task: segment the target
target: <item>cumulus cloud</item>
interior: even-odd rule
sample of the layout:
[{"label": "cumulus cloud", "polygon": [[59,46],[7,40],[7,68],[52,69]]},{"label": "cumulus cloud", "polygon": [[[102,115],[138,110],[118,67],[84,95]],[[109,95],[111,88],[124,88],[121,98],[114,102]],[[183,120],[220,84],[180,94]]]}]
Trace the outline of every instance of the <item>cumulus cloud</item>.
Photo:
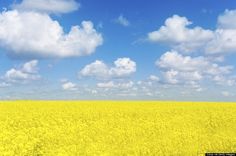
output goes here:
[{"label": "cumulus cloud", "polygon": [[46,14],[42,14],[34,12],[21,12],[14,10],[12,11],[2,12],[0,15],[0,46],[7,49],[9,55],[17,57],[24,57],[55,58],[59,58],[79,56],[88,55],[93,53],[98,46],[102,44],[103,40],[101,34],[97,33],[93,27],[93,23],[89,21],[83,21],[81,26],[73,26],[67,35],[59,23]]},{"label": "cumulus cloud", "polygon": [[20,81],[24,82],[27,81],[36,80],[40,79],[40,75],[38,73],[38,69],[37,64],[38,66],[38,62],[37,60],[34,60],[27,62],[20,67],[19,69],[13,68],[9,70],[5,73],[5,77],[4,75],[6,81],[13,82],[22,82]]},{"label": "cumulus cloud", "polygon": [[207,30],[200,27],[189,28],[187,27],[193,23],[190,21],[185,17],[181,17],[177,15],[175,15],[171,17],[167,19],[166,18],[165,25],[160,27],[161,28],[157,30],[149,33],[148,35],[148,39],[153,42],[164,43],[170,45],[176,49],[187,52],[196,50],[198,48],[204,45],[205,43],[213,38],[213,33],[211,30]]},{"label": "cumulus cloud", "polygon": [[164,77],[167,82],[171,84],[179,84],[177,83],[184,84],[182,83],[190,84],[194,83],[195,85],[195,81],[200,81],[202,79],[202,75],[198,72],[196,71],[190,72],[186,72],[170,69],[170,70],[163,72]]},{"label": "cumulus cloud", "polygon": [[221,66],[215,63],[213,63],[206,59],[205,57],[201,56],[198,57],[184,56],[180,54],[176,51],[171,51],[165,53],[161,56],[159,60],[156,61],[156,65],[161,69],[166,80],[168,82],[172,84],[183,83],[187,83],[191,82],[192,83],[201,80],[207,76],[215,77],[221,75],[226,75],[231,73],[233,69],[233,66]]},{"label": "cumulus cloud", "polygon": [[87,65],[80,71],[80,75],[88,77],[89,77],[103,78],[101,79],[106,78],[109,76],[109,68],[103,61],[97,60],[96,61],[92,63]]},{"label": "cumulus cloud", "polygon": [[108,81],[110,82],[101,83],[97,83],[97,87],[102,88],[114,88],[115,86],[114,82],[112,81]]},{"label": "cumulus cloud", "polygon": [[223,14],[219,15],[216,29],[214,30],[203,29],[203,28],[198,26],[191,28],[188,27],[193,23],[186,18],[187,17],[182,17],[177,15],[173,15],[172,17],[166,19],[165,25],[161,26],[158,30],[148,33],[148,40],[152,42],[159,43],[163,43],[169,46],[173,49],[183,52],[191,52],[202,51],[209,55],[210,54],[219,55],[223,55],[236,52],[236,25],[234,21],[236,20],[236,10],[226,10]]},{"label": "cumulus cloud", "polygon": [[236,10],[226,10],[223,14],[218,17],[218,28],[215,30],[214,37],[207,45],[205,49],[206,53],[209,54],[220,54],[235,53],[236,51],[236,25],[234,21],[236,20]]},{"label": "cumulus cloud", "polygon": [[62,88],[63,90],[74,91],[78,89],[76,84],[71,82],[66,82],[62,84]]},{"label": "cumulus cloud", "polygon": [[11,86],[11,84],[6,82],[1,82],[0,84],[0,88],[3,88]]},{"label": "cumulus cloud", "polygon": [[130,23],[127,18],[126,18],[122,15],[120,15],[116,20],[115,18],[115,22],[125,27],[130,26]]},{"label": "cumulus cloud", "polygon": [[135,72],[136,72],[136,63],[129,58],[118,58],[114,63],[115,67],[112,67],[109,72],[111,72],[109,73],[115,77],[118,77],[127,76]]},{"label": "cumulus cloud", "polygon": [[[161,71],[164,81],[170,84],[179,84],[190,85],[200,91],[203,90],[199,84],[204,80],[209,80],[217,84],[227,86],[232,86],[236,84],[236,78],[232,74],[234,67],[222,65],[226,59],[225,54],[236,52],[236,26],[233,19],[236,19],[236,10],[227,10],[218,17],[217,26],[215,30],[204,29],[198,26],[190,28],[189,26],[193,23],[186,18],[175,15],[165,20],[165,25],[161,26],[157,31],[149,32],[148,37],[149,41],[160,43],[164,43],[168,45],[172,50],[163,54],[156,62],[156,64]],[[191,53],[186,55],[186,52],[198,52],[197,56],[191,56]],[[198,56],[200,52],[202,56]]]},{"label": "cumulus cloud", "polygon": [[11,6],[15,9],[22,11],[34,11],[46,13],[57,13],[55,14],[62,13],[68,13],[74,11],[78,9],[80,5],[74,0],[24,0],[19,4],[14,4]]},{"label": "cumulus cloud", "polygon": [[108,88],[123,89],[127,89],[133,87],[134,85],[133,81],[125,82],[117,82],[117,83],[113,81],[108,81],[110,82],[101,83],[97,83],[97,87],[102,88]]},{"label": "cumulus cloud", "polygon": [[223,75],[217,75],[213,77],[212,80],[217,84],[227,86],[234,86],[236,83],[236,78],[234,77],[227,77]]},{"label": "cumulus cloud", "polygon": [[191,72],[196,71],[201,71],[210,74],[214,75],[221,74],[228,74],[232,71],[233,67],[231,66],[219,66],[218,64],[208,61],[205,57],[201,56],[198,57],[184,56],[176,51],[170,51],[165,53],[161,56],[161,57],[156,63],[156,65],[164,69],[169,68],[176,70],[183,71]]},{"label": "cumulus cloud", "polygon": [[80,75],[88,77],[94,77],[98,79],[102,79],[117,78],[125,77],[130,75],[136,72],[136,63],[129,58],[119,58],[114,62],[114,66],[112,67],[110,67],[103,62],[104,61],[97,60],[94,62],[90,64],[85,66],[80,72]]},{"label": "cumulus cloud", "polygon": [[184,56],[180,54],[176,51],[169,51],[165,53],[164,53],[156,63],[156,65],[157,65],[162,68],[168,68],[180,70],[185,71],[194,71],[196,69],[203,69],[208,63],[203,57],[199,57],[195,58],[194,59],[189,56]]},{"label": "cumulus cloud", "polygon": [[225,10],[225,12],[218,17],[218,27],[222,29],[236,29],[236,23],[233,21],[236,21],[236,10]]},{"label": "cumulus cloud", "polygon": [[161,79],[159,77],[154,75],[150,75],[149,78],[149,80],[154,81],[159,81]]}]

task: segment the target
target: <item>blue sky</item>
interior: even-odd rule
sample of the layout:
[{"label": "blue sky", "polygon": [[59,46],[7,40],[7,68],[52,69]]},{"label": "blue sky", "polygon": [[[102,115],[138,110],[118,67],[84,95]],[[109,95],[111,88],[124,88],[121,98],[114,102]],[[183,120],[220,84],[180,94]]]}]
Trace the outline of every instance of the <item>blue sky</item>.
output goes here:
[{"label": "blue sky", "polygon": [[27,0],[5,1],[1,0],[0,4],[2,8],[0,19],[0,99],[83,99],[146,100],[183,100],[206,101],[236,101],[236,73],[235,69],[236,35],[236,2],[232,0],[221,0],[217,2],[212,0],[204,1],[185,0],[177,1],[170,0],[162,1],[156,0],[128,2],[124,0],[117,1],[105,0],[100,1],[88,0]]}]

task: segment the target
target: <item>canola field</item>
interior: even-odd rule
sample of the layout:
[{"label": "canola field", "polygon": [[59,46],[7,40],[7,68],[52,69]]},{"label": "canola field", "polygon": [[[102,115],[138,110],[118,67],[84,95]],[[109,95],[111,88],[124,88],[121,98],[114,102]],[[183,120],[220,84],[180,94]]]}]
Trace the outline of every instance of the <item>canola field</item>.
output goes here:
[{"label": "canola field", "polygon": [[133,101],[53,101],[2,101],[0,104],[0,156],[7,156],[65,156],[94,156],[162,156],[203,156],[205,152],[236,152],[236,103],[175,102]]}]

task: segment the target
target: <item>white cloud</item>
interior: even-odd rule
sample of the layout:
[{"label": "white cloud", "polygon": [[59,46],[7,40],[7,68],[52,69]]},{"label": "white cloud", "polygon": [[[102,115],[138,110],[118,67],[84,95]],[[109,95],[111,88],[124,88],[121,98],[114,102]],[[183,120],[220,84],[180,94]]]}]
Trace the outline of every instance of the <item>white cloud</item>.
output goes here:
[{"label": "white cloud", "polygon": [[232,66],[219,66],[218,64],[210,62],[206,58],[202,56],[194,57],[188,56],[184,56],[180,54],[176,51],[170,51],[165,53],[164,53],[158,61],[157,59],[156,65],[164,69],[172,69],[180,71],[192,72],[197,71],[213,75],[222,74],[230,74],[233,68]]},{"label": "white cloud", "polygon": [[63,91],[64,90],[74,91],[78,89],[76,84],[75,84],[71,82],[66,82],[62,84]]},{"label": "white cloud", "polygon": [[218,17],[217,28],[213,30],[204,29],[198,26],[191,28],[187,27],[193,23],[185,17],[181,17],[177,15],[174,15],[166,20],[164,25],[157,30],[149,33],[148,36],[149,41],[160,43],[164,43],[168,45],[173,49],[183,52],[191,52],[202,51],[207,54],[211,54],[224,55],[230,53],[236,53],[236,25],[234,21],[236,20],[236,10],[227,10]]},{"label": "white cloud", "polygon": [[176,77],[178,73],[178,71],[173,70],[169,70],[170,71],[166,71],[164,74],[164,76],[167,82],[173,84],[177,84],[179,82],[177,78]]},{"label": "white cloud", "polygon": [[80,71],[80,75],[90,77],[102,78],[103,79],[108,77],[109,75],[109,67],[104,63],[102,62],[104,61],[97,60],[96,61],[92,63],[87,65]]},{"label": "white cloud", "polygon": [[1,82],[0,84],[0,88],[3,88],[11,86],[11,84],[6,82]]},{"label": "white cloud", "polygon": [[121,25],[126,27],[130,25],[130,23],[127,18],[126,18],[122,15],[121,15],[114,21],[117,23]]},{"label": "white cloud", "polygon": [[98,79],[103,79],[116,78],[125,77],[130,75],[135,72],[136,72],[136,63],[129,58],[119,58],[114,62],[114,66],[112,67],[110,67],[101,61],[100,60],[96,60],[96,61],[90,64],[85,66],[80,72],[80,75],[90,77],[95,77]]},{"label": "white cloud", "polygon": [[156,63],[156,65],[162,68],[169,68],[184,71],[193,71],[196,69],[204,69],[204,67],[208,65],[208,62],[202,57],[192,58],[189,56],[184,56],[180,54],[176,51],[170,51],[165,53],[164,53]]},{"label": "white cloud", "polygon": [[27,62],[20,67],[19,69],[13,68],[9,70],[5,73],[5,77],[6,81],[15,82],[25,81],[36,80],[40,79],[40,75],[38,73],[38,69],[37,64],[38,66],[38,62],[37,60],[34,60]]},{"label": "white cloud", "polygon": [[49,15],[35,12],[20,12],[16,10],[11,11],[5,11],[0,14],[0,46],[7,49],[9,56],[20,57],[47,58],[56,58],[73,57],[86,55],[90,55],[95,51],[98,46],[102,45],[103,41],[102,35],[95,30],[92,22],[88,21],[83,21],[81,26],[73,26],[67,35],[63,30],[63,28],[57,21],[52,19]]},{"label": "white cloud", "polygon": [[230,77],[226,77],[223,75],[217,75],[213,77],[212,76],[212,80],[218,84],[221,85],[228,86],[232,86],[236,84],[236,78]]},{"label": "white cloud", "polygon": [[171,51],[163,54],[160,59],[156,61],[156,65],[162,70],[164,77],[166,81],[172,84],[182,83],[186,83],[199,81],[208,76],[214,77],[216,76],[220,76],[229,74],[232,72],[233,68],[232,66],[219,66],[218,64],[208,61],[205,57],[201,56],[198,57],[184,56],[175,51]]},{"label": "white cloud", "polygon": [[235,53],[236,51],[236,23],[235,25],[236,17],[236,10],[226,10],[225,12],[218,17],[218,21],[217,24],[218,26],[214,33],[214,38],[209,42],[205,48],[206,53],[209,54],[220,54]]},{"label": "white cloud", "polygon": [[200,87],[198,88],[196,88],[195,91],[200,92],[202,92],[204,89]]},{"label": "white cloud", "polygon": [[198,81],[202,80],[202,76],[203,77],[198,71],[187,72],[181,71],[171,69],[167,70],[169,71],[163,72],[164,77],[168,83],[172,84],[183,83],[188,83],[186,84],[191,83],[189,84],[196,82],[194,81]]},{"label": "white cloud", "polygon": [[[170,46],[174,50],[164,53],[161,57],[155,64],[160,68],[164,78],[167,83],[174,84],[198,84],[201,80],[205,80],[207,79],[216,83],[222,85],[232,86],[236,84],[236,79],[231,75],[234,68],[233,66],[225,66],[221,65],[225,60],[225,54],[233,53],[236,52],[236,26],[234,22],[236,18],[236,10],[227,10],[218,17],[217,28],[214,30],[210,30],[204,29],[198,26],[197,27],[189,28],[188,26],[192,24],[186,17],[182,17],[175,15],[169,18],[165,21],[165,25],[161,26],[159,30],[152,32],[148,34],[148,39],[153,42],[164,43]],[[181,49],[181,53],[188,52],[204,52],[205,56],[199,56],[195,57],[189,56],[185,56],[179,53]],[[201,88],[200,86],[197,88]]]},{"label": "white cloud", "polygon": [[92,92],[90,93],[94,95],[98,94],[98,91],[93,89],[89,92]]},{"label": "white cloud", "polygon": [[68,13],[74,11],[78,9],[80,5],[74,0],[24,0],[19,4],[13,4],[12,8],[22,11],[34,11],[50,13]]},{"label": "white cloud", "polygon": [[108,81],[110,82],[102,83],[97,83],[97,87],[102,88],[114,88],[115,86],[114,82],[112,81]]},{"label": "white cloud", "polygon": [[218,29],[216,30],[214,35],[214,39],[213,39],[206,45],[205,50],[207,54],[224,54],[236,52],[236,28],[234,29]]},{"label": "white cloud", "polygon": [[135,72],[136,72],[136,63],[129,58],[118,58],[114,63],[115,67],[112,67],[109,71],[110,75],[114,76],[115,77],[120,77],[127,76]]},{"label": "white cloud", "polygon": [[235,20],[236,22],[236,10],[225,10],[225,12],[218,17],[218,27],[222,29],[236,29],[236,25]]},{"label": "white cloud", "polygon": [[134,83],[132,81],[126,82],[118,82],[108,81],[110,82],[101,83],[97,83],[97,87],[102,88],[111,88],[122,89],[126,89],[130,88],[134,86]]},{"label": "white cloud", "polygon": [[202,47],[205,43],[213,38],[213,32],[210,30],[206,30],[200,27],[189,28],[187,27],[193,23],[190,21],[185,17],[181,17],[177,15],[173,15],[173,16],[167,19],[164,26],[161,26],[159,30],[151,32],[148,35],[148,39],[153,42],[164,43],[170,45],[174,48],[185,52],[190,52],[195,50],[200,47]]},{"label": "white cloud", "polygon": [[37,60],[33,60],[28,62],[27,62],[23,65],[22,70],[23,72],[27,73],[34,74],[38,72],[38,69],[37,64],[38,66],[38,61]]},{"label": "white cloud", "polygon": [[154,75],[150,75],[149,78],[151,81],[159,81],[160,79],[160,78]]}]

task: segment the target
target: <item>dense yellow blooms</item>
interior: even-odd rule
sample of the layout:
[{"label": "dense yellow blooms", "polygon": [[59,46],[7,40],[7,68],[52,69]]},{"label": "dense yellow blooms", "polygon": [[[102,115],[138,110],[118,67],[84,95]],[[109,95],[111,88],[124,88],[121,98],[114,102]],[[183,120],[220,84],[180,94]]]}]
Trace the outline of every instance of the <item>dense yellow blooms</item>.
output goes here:
[{"label": "dense yellow blooms", "polygon": [[197,156],[204,155],[205,152],[236,152],[236,103],[219,103],[167,102],[137,101],[139,102],[97,101],[10,101],[6,102],[0,102],[0,156],[31,155],[50,155],[54,156],[59,155],[66,155],[70,156],[79,155],[126,156],[130,155],[177,156]]}]

